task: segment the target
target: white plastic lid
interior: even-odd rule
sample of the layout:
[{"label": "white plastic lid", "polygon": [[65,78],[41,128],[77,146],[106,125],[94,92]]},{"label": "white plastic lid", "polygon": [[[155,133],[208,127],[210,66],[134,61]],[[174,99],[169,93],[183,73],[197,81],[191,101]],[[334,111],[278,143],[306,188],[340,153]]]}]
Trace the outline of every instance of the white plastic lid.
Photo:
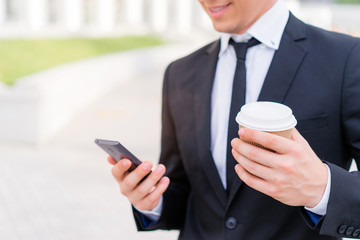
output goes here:
[{"label": "white plastic lid", "polygon": [[271,102],[255,102],[244,105],[236,116],[236,120],[239,125],[249,128],[257,130],[266,131],[281,131],[290,129],[296,126],[297,122],[295,118],[292,113],[291,109],[285,105],[279,103]]}]

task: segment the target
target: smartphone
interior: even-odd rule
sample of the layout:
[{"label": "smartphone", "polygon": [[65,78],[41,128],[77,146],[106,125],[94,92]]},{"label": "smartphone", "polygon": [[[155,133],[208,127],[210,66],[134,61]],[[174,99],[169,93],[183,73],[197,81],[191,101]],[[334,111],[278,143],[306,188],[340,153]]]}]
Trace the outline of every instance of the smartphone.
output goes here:
[{"label": "smartphone", "polygon": [[129,170],[129,171],[133,171],[136,167],[142,163],[138,158],[133,155],[133,154],[117,141],[108,140],[100,139],[95,139],[95,143],[107,153],[114,158],[117,162],[124,158],[128,158],[132,163],[132,165]]}]

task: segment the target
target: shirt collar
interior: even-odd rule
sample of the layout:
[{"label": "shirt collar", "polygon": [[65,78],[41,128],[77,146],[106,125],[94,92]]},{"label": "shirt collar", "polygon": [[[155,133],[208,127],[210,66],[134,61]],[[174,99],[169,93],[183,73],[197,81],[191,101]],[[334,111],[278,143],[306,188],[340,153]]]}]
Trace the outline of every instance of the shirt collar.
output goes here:
[{"label": "shirt collar", "polygon": [[237,42],[247,42],[252,36],[258,40],[263,44],[268,47],[272,49],[277,50],[279,47],[281,39],[283,33],[289,17],[289,11],[285,4],[282,0],[278,0],[270,10],[269,10],[262,16],[243,34],[237,34],[221,33],[221,47],[220,51],[219,56],[227,49],[229,44],[229,40],[231,37]]}]

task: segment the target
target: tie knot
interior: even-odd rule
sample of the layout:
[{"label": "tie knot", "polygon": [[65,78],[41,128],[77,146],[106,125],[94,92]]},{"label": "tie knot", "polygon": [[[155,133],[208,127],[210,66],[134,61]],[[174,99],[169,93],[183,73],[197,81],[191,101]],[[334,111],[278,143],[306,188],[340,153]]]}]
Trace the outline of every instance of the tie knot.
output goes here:
[{"label": "tie knot", "polygon": [[229,42],[229,44],[230,44],[234,47],[236,55],[238,60],[242,60],[245,61],[247,50],[247,49],[256,45],[260,44],[260,43],[257,39],[253,38],[252,38],[247,42],[236,42],[231,38]]}]

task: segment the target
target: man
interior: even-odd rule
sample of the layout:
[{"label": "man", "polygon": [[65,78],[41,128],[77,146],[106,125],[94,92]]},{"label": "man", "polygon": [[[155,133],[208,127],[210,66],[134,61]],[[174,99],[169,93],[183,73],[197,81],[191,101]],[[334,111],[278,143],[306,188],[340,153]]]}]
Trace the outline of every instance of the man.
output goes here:
[{"label": "man", "polygon": [[[126,172],[130,166],[129,159],[122,160],[113,167],[113,174],[120,186],[121,191],[133,205],[138,230],[170,229],[180,229],[180,239],[244,239],[248,240],[275,239],[339,239],[343,237],[359,237],[360,233],[360,173],[347,171],[353,157],[359,165],[360,155],[360,40],[351,37],[322,30],[305,24],[292,15],[281,0],[198,0],[211,19],[216,30],[222,33],[221,38],[188,56],[170,64],[165,74],[163,93],[162,134],[162,148],[160,163],[146,179],[140,182],[152,167],[151,162],[145,162],[131,173]],[[241,95],[245,102],[262,101],[271,101],[284,103],[290,107],[299,122],[290,140],[266,133],[244,128],[238,132],[242,139],[256,142],[275,151],[271,152],[246,143],[235,137],[231,142],[226,140],[233,132],[228,131],[233,120],[228,116],[232,114],[232,96]],[[251,42],[253,38],[260,42],[246,49],[244,58],[246,66],[246,95],[234,91],[240,61],[234,42]],[[233,156],[237,162],[235,169],[237,176],[227,181],[233,172],[225,167]],[[113,159],[109,158],[110,163],[115,164]]]}]

